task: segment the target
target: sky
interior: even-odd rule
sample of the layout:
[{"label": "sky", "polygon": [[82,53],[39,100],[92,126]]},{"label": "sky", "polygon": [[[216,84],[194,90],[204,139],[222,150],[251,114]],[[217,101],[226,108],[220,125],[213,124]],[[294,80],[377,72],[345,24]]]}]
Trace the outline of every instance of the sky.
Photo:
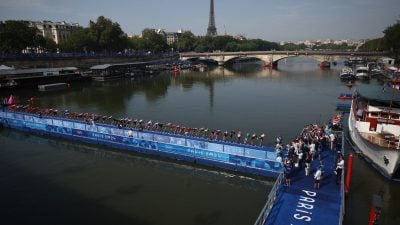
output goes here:
[{"label": "sky", "polygon": [[[243,34],[248,38],[259,38],[274,42],[326,39],[362,39],[382,37],[384,29],[400,20],[400,0],[264,0],[214,0],[215,8],[215,17],[218,34],[225,34],[232,35]],[[0,0],[0,20],[28,20],[41,21],[46,20],[78,23],[84,27],[88,26],[90,20],[95,21],[100,15],[117,22],[128,35],[139,35],[144,28],[161,28],[167,31],[190,30],[196,35],[205,35],[208,26],[209,10],[209,0]]]}]

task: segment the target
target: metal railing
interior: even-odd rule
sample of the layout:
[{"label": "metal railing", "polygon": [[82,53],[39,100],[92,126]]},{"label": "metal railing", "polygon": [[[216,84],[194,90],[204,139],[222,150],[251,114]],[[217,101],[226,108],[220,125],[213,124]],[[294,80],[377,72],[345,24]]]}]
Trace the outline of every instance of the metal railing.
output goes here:
[{"label": "metal railing", "polygon": [[[344,182],[345,176],[344,171],[346,170],[342,170],[341,183],[342,184],[340,192],[341,196],[341,205],[340,210],[339,221],[338,225],[342,225],[345,213],[345,197],[344,186],[346,185]],[[344,149],[345,142],[344,131],[340,132],[340,133],[342,140],[342,149],[341,149],[343,156],[345,153],[345,147]]]},{"label": "metal railing", "polygon": [[142,51],[137,51],[135,52],[91,52],[83,53],[79,52],[71,53],[0,53],[0,60],[16,60],[39,59],[37,60],[46,59],[66,59],[75,58],[73,59],[102,58],[108,57],[117,58],[146,58],[163,57],[167,57],[178,56],[178,52],[154,52],[150,53]]},{"label": "metal railing", "polygon": [[277,196],[277,192],[284,178],[284,174],[282,173],[281,172],[277,179],[268,196],[268,198],[266,203],[261,212],[254,225],[260,225],[264,224],[268,216],[271,211],[274,204]]}]

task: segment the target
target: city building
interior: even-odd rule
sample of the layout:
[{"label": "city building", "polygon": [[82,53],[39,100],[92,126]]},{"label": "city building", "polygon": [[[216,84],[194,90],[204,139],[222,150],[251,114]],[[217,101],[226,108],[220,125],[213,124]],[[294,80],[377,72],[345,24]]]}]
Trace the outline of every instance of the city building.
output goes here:
[{"label": "city building", "polygon": [[246,35],[242,33],[241,34],[237,34],[234,38],[238,40],[242,40],[241,41],[248,39],[244,36]]},{"label": "city building", "polygon": [[178,42],[181,35],[186,32],[190,32],[190,30],[184,30],[180,29],[180,30],[177,31],[179,32],[166,32],[166,40],[168,45],[174,44],[174,43]]},{"label": "city building", "polygon": [[179,39],[180,33],[176,32],[166,32],[166,40],[168,45],[170,45],[178,41]]},{"label": "city building", "polygon": [[176,32],[169,32],[164,30],[166,29],[157,28],[159,29],[150,28],[150,30],[152,30],[156,33],[162,35],[165,39],[168,45],[171,45],[177,42],[182,33],[186,32],[190,32],[190,30],[186,30],[180,29]]},{"label": "city building", "polygon": [[294,44],[299,45],[303,44],[309,48],[313,48],[313,47],[325,44],[335,44],[337,45],[346,44],[351,47],[360,46],[365,43],[365,40],[355,40],[345,39],[337,40],[327,39],[323,40],[319,39],[320,40],[304,40],[292,42],[286,42],[284,41],[280,42],[280,45],[282,45],[290,43]]},{"label": "city building", "polygon": [[70,37],[72,32],[75,28],[79,27],[79,24],[75,23],[68,23],[64,21],[60,22],[44,21],[27,21],[30,27],[36,27],[39,31],[39,32],[43,37],[48,38],[52,40],[57,44],[59,44],[65,42]]}]

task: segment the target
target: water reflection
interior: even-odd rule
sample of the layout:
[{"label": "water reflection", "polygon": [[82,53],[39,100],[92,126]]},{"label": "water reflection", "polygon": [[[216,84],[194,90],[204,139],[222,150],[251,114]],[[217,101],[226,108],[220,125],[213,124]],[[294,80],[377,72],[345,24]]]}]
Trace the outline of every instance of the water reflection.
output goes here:
[{"label": "water reflection", "polygon": [[[331,80],[337,77],[336,70],[321,70],[316,66],[316,62],[305,57],[298,58],[286,59],[287,63],[279,63],[277,71],[262,67],[260,62],[251,62],[222,67],[210,67],[206,72],[184,71],[178,74],[168,73],[163,73],[153,79],[141,80],[122,79],[113,81],[73,84],[70,89],[57,92],[39,92],[35,90],[18,90],[16,94],[23,100],[38,95],[41,107],[47,107],[115,116],[141,118],[147,120],[154,120],[182,124],[186,126],[201,127],[209,126],[210,129],[218,129],[237,130],[261,133],[269,132],[269,141],[276,135],[284,135],[293,136],[304,124],[304,120],[313,121],[317,118],[329,117],[335,104],[330,100],[321,99],[321,96],[330,97],[337,95],[338,90],[332,89],[332,85],[337,86],[341,83]],[[307,100],[322,102],[323,108],[311,105],[306,108]],[[285,117],[276,117],[283,112],[287,113]],[[300,109],[293,112],[293,107]]]},{"label": "water reflection", "polygon": [[[124,117],[132,117],[163,122],[170,122],[186,126],[257,133],[267,133],[266,144],[272,145],[278,135],[282,136],[285,143],[295,137],[304,125],[315,122],[324,123],[335,111],[338,94],[352,91],[338,77],[342,64],[340,63],[328,70],[321,70],[316,61],[306,57],[298,57],[279,62],[277,71],[262,67],[260,62],[212,68],[204,72],[183,71],[179,74],[165,73],[150,80],[132,80],[128,79],[104,82],[90,82],[72,85],[70,89],[53,92],[40,92],[35,89],[20,89],[12,92],[21,99],[27,99],[33,96],[40,97],[40,106]],[[161,214],[167,209],[173,209],[170,204],[178,192],[184,194],[177,196],[182,204],[179,208],[191,215],[184,221],[176,221],[176,224],[191,224],[186,221],[213,221],[222,219],[230,211],[237,210],[231,202],[246,202],[249,209],[245,214],[237,213],[241,219],[247,217],[247,221],[240,224],[251,224],[261,208],[265,197],[265,188],[249,180],[230,177],[228,174],[207,172],[199,168],[188,167],[181,170],[174,164],[144,159],[129,159],[106,153],[112,150],[96,146],[103,150],[86,152],[87,145],[69,146],[48,138],[38,138],[45,143],[31,142],[28,134],[17,140],[7,136],[3,129],[0,133],[1,155],[3,166],[15,162],[22,166],[29,167],[28,175],[42,167],[40,176],[59,177],[75,191],[99,200],[96,204],[85,198],[85,206],[92,207],[99,202],[108,209],[115,210],[115,219],[122,214],[128,216],[138,212],[148,216],[137,215],[137,218],[152,218],[153,207],[148,207],[148,211],[132,204],[139,199],[146,205],[150,202],[166,201],[157,205]],[[354,164],[352,187],[347,207],[346,224],[366,224],[372,194],[384,192],[383,224],[400,224],[397,203],[400,199],[399,185],[388,181],[383,178],[365,162],[360,157]],[[225,197],[219,208],[214,208],[203,201],[211,196],[213,202],[220,198],[212,193],[232,193]],[[354,85],[382,85],[382,83],[373,79],[369,81],[356,81]],[[98,182],[99,178],[103,182],[95,183],[100,189],[93,195],[92,185],[83,186],[87,181]],[[191,204],[189,208],[184,200],[192,196],[195,203],[201,202],[203,205],[196,208],[199,204]],[[159,186],[166,187],[167,191],[154,198],[154,193],[160,193]],[[2,90],[0,96],[10,95],[11,90]],[[49,181],[45,178],[38,186],[46,186]],[[239,224],[237,221],[224,222],[218,224]],[[27,192],[20,192],[11,196],[17,196],[31,191],[28,186]],[[163,221],[149,221],[153,224],[163,224]],[[111,189],[112,193],[106,191],[102,192],[100,188]],[[121,178],[117,183],[113,183],[113,178]],[[127,210],[127,205],[136,209],[131,211]],[[103,173],[110,174],[107,178],[101,177]],[[34,194],[42,194],[40,190],[35,190]],[[233,188],[227,192],[225,185]],[[21,184],[25,185],[25,179],[21,179]],[[12,203],[14,199],[8,198],[8,202]],[[227,208],[224,212],[220,213],[222,208]],[[10,176],[15,173],[3,173]],[[78,182],[71,182],[72,177]],[[33,196],[27,196],[33,199],[38,199]],[[27,213],[32,208],[26,208]]]}]

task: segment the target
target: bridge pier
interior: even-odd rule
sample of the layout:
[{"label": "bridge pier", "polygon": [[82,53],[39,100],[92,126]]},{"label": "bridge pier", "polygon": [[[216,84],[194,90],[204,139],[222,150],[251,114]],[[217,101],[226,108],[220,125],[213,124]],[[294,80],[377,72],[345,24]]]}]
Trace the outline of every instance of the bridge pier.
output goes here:
[{"label": "bridge pier", "polygon": [[264,60],[263,66],[262,64],[263,68],[276,69],[278,68],[278,63],[277,61],[273,62],[266,63]]},{"label": "bridge pier", "polygon": [[272,69],[277,69],[278,67],[278,61],[274,61],[269,63],[269,67]]}]

